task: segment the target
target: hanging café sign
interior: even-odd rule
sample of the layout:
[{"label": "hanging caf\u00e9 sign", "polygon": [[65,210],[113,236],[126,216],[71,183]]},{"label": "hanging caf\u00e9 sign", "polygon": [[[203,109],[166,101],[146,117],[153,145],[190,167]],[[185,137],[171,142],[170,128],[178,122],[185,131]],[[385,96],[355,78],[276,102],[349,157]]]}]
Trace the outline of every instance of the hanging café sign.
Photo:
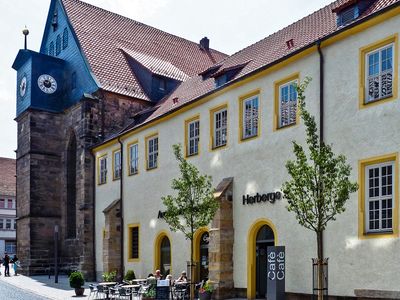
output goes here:
[{"label": "hanging caf\u00e9 sign", "polygon": [[243,195],[242,197],[243,201],[243,205],[250,204],[252,204],[266,202],[274,203],[276,200],[280,200],[282,197],[282,193],[279,191],[275,192],[274,192],[263,194],[261,194],[257,193],[257,194],[253,196],[248,195]]}]

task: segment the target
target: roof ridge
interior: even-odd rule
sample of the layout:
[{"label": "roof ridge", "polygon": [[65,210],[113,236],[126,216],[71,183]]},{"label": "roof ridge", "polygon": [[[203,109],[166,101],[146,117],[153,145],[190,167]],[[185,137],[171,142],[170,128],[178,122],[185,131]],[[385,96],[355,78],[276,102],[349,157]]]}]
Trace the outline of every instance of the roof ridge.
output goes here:
[{"label": "roof ridge", "polygon": [[[199,45],[199,43],[197,43],[188,39],[179,36],[165,31],[155,27],[151,25],[148,25],[142,22],[140,22],[126,16],[122,15],[118,13],[112,12],[100,7],[84,1],[78,0],[60,0],[64,3],[66,1],[76,2],[91,8],[99,10],[106,14],[113,15],[123,19],[128,20],[137,24],[138,25],[142,25],[157,31],[165,35],[171,36],[191,43],[195,45]],[[228,54],[212,48],[209,48],[209,50],[220,54],[227,55],[228,57]]]},{"label": "roof ridge", "polygon": [[[239,50],[231,55],[226,57],[222,60],[220,61],[222,62],[238,54],[267,39],[275,35],[300,22],[319,12],[324,10],[328,7],[333,5],[334,3],[342,1],[340,0],[336,0],[332,2],[319,9],[315,10],[314,12],[310,13],[307,15],[298,19],[298,20],[293,22],[286,26],[278,30],[259,40],[251,44],[244,48]],[[347,2],[349,0],[343,0]]]}]

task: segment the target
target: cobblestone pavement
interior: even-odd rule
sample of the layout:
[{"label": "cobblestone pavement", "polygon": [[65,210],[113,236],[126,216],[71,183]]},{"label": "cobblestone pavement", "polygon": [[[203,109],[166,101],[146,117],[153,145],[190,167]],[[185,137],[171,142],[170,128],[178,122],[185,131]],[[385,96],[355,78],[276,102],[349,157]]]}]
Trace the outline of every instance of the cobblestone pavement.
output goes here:
[{"label": "cobblestone pavement", "polygon": [[0,281],[0,299],[15,300],[40,300],[49,299],[42,296],[37,295],[24,290],[17,287],[4,281]]}]

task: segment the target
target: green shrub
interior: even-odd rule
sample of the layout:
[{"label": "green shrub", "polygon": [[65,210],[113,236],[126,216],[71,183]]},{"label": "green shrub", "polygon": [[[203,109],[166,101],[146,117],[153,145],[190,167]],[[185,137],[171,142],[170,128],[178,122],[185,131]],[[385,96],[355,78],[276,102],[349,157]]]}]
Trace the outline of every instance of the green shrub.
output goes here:
[{"label": "green shrub", "polygon": [[111,271],[113,272],[104,272],[102,275],[104,283],[105,282],[112,282],[116,281],[116,277],[117,273],[116,271]]},{"label": "green shrub", "polygon": [[81,272],[77,271],[70,273],[69,280],[70,286],[73,288],[81,288],[84,284],[84,278]]},{"label": "green shrub", "polygon": [[126,273],[125,277],[124,278],[125,280],[130,281],[136,279],[135,274],[133,270],[128,270]]}]

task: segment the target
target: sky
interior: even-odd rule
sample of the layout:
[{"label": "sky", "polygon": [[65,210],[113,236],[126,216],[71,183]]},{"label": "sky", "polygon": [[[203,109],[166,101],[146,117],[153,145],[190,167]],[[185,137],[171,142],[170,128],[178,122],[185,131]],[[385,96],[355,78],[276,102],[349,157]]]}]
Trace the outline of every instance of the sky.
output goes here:
[{"label": "sky", "polygon": [[[84,0],[84,1],[184,38],[197,42],[206,35],[210,40],[210,47],[228,54],[232,54],[254,43],[332,2],[334,0],[310,0],[304,1],[292,0],[149,0]],[[29,29],[28,46],[30,50],[38,51],[43,33],[49,6],[51,0],[0,0],[0,37],[2,41],[0,48],[0,157],[15,158],[15,150],[17,146],[17,128],[15,119],[16,95],[16,72],[11,67],[19,49],[23,48],[23,39],[22,30],[25,26]]]}]

